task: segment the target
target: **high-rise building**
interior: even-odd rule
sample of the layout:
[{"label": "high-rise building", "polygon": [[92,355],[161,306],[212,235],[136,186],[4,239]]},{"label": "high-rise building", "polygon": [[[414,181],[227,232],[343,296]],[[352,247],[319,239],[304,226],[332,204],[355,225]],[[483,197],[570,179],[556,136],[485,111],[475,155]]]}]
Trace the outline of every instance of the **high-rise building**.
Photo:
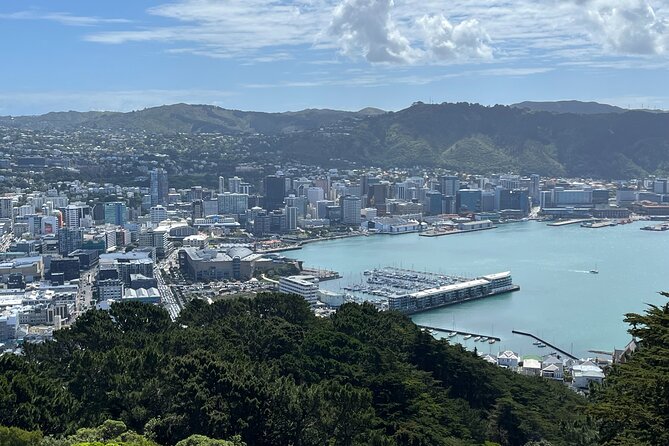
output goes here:
[{"label": "high-rise building", "polygon": [[264,183],[265,205],[265,209],[270,211],[283,208],[284,198],[286,195],[286,178],[282,176],[270,175],[265,178]]},{"label": "high-rise building", "polygon": [[457,191],[456,200],[457,212],[479,212],[482,210],[481,203],[481,197],[482,191],[479,189],[461,189]]},{"label": "high-rise building", "polygon": [[297,222],[298,212],[297,207],[291,206],[285,206],[286,224],[286,229],[289,231],[293,231],[297,230]]},{"label": "high-rise building", "polygon": [[168,178],[166,170],[161,168],[156,168],[150,172],[151,203],[153,206],[158,205],[163,205],[167,204],[169,191],[168,184]]},{"label": "high-rise building", "polygon": [[150,212],[150,220],[153,225],[158,225],[162,221],[167,220],[167,211],[162,205],[159,205],[151,207]]},{"label": "high-rise building", "polygon": [[348,195],[341,198],[341,209],[342,223],[350,225],[360,225],[361,221],[361,199],[358,197]]},{"label": "high-rise building", "polygon": [[63,209],[63,213],[65,222],[65,226],[69,228],[78,228],[82,226],[81,221],[86,215],[90,214],[90,209],[88,205],[78,204],[69,204]]},{"label": "high-rise building", "polygon": [[59,253],[65,255],[69,254],[69,253],[81,248],[83,244],[83,238],[84,230],[81,228],[73,228],[67,227],[58,231]]},{"label": "high-rise building", "polygon": [[219,194],[223,194],[225,191],[225,179],[223,176],[219,176],[218,179],[218,192]]},{"label": "high-rise building", "polygon": [[306,194],[310,204],[315,206],[318,201],[324,200],[325,195],[324,194],[324,190],[320,187],[309,187],[306,192]]},{"label": "high-rise building", "polygon": [[204,209],[203,200],[199,199],[198,199],[192,202],[192,216],[193,220],[197,218],[202,218],[204,215]]},{"label": "high-rise building", "polygon": [[455,197],[460,187],[459,180],[457,176],[451,175],[445,175],[440,177],[439,178],[439,183],[441,191],[444,196],[451,196]]},{"label": "high-rise building", "polygon": [[540,176],[536,174],[531,174],[530,179],[529,194],[532,201],[532,206],[537,206],[540,201],[540,193],[541,189],[540,186]]},{"label": "high-rise building", "polygon": [[240,193],[240,187],[242,183],[242,179],[236,176],[235,177],[229,178],[228,181],[228,188],[229,192],[234,193]]},{"label": "high-rise building", "polygon": [[248,200],[249,198],[247,194],[225,192],[217,197],[218,203],[218,212],[221,214],[244,214],[248,208]]},{"label": "high-rise building", "polygon": [[0,197],[0,218],[13,218],[13,203],[12,198],[8,197]]},{"label": "high-rise building", "polygon": [[125,224],[127,220],[127,208],[124,202],[109,202],[104,204],[104,219],[105,223],[121,226]]}]

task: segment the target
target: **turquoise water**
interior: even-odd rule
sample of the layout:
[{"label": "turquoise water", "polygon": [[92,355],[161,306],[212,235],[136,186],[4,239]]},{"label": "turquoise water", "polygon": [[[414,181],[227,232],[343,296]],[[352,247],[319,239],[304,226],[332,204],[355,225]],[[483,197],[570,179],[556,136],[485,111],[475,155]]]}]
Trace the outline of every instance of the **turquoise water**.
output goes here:
[{"label": "turquoise water", "polygon": [[[661,304],[667,300],[656,292],[669,289],[669,232],[657,233],[639,230],[646,222],[596,229],[586,229],[578,226],[550,227],[540,222],[525,222],[505,225],[493,230],[431,238],[412,234],[392,236],[386,235],[352,238],[311,244],[289,255],[304,261],[306,266],[332,269],[341,273],[342,279],[322,283],[320,287],[336,291],[349,284],[361,283],[363,270],[384,266],[392,266],[472,277],[510,270],[515,283],[521,287],[520,291],[433,310],[411,316],[416,323],[483,334],[501,337],[501,342],[491,345],[456,338],[452,341],[490,353],[511,349],[522,354],[548,353],[548,349],[540,349],[532,345],[532,339],[511,333],[512,329],[531,332],[553,344],[580,357],[591,356],[590,349],[609,351],[624,346],[630,339],[623,317],[625,313],[643,311],[646,303]],[[600,270],[598,275],[588,273],[593,268]]]}]

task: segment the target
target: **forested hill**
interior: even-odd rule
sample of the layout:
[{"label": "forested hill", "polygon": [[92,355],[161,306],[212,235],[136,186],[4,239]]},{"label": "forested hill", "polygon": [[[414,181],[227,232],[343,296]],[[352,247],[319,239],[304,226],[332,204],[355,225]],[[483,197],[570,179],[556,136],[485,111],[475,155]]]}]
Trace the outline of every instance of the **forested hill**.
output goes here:
[{"label": "forested hill", "polygon": [[416,104],[395,113],[366,108],[358,112],[315,110],[276,114],[234,111],[208,106],[172,105],[128,113],[59,113],[35,117],[0,118],[0,126],[67,129],[86,128],[141,131],[163,133],[220,133],[237,135],[242,143],[258,153],[254,159],[267,152],[276,152],[282,161],[297,160],[325,166],[336,160],[387,167],[440,167],[472,173],[513,172],[524,174],[537,173],[548,176],[594,177],[608,179],[620,179],[669,174],[669,114],[638,111],[593,114],[553,113],[503,106],[486,107],[476,104]]},{"label": "forested hill", "polygon": [[330,320],[313,317],[302,297],[267,294],[254,299],[220,301],[210,305],[198,300],[185,309],[177,323],[172,323],[164,309],[136,303],[114,304],[109,312],[93,310],[83,314],[71,329],[56,331],[54,342],[26,346],[25,356],[0,356],[0,425],[54,435],[71,434],[78,428],[99,426],[108,419],[120,420],[131,429],[163,445],[172,445],[194,434],[231,440],[237,434],[249,446],[303,445],[452,446],[481,445],[487,440],[502,445],[523,445],[532,441],[548,440],[551,445],[591,445],[596,435],[585,418],[586,401],[563,385],[538,378],[525,377],[486,363],[475,355],[420,331],[407,317],[393,312],[378,313],[372,305],[345,304]]},{"label": "forested hill", "polygon": [[31,129],[68,131],[82,129],[160,133],[202,133],[241,134],[274,134],[313,130],[346,120],[382,114],[384,111],[372,108],[366,108],[356,112],[322,109],[308,109],[295,112],[272,113],[232,110],[210,105],[173,104],[124,113],[118,112],[54,112],[37,116],[0,117],[0,126],[15,127]]}]

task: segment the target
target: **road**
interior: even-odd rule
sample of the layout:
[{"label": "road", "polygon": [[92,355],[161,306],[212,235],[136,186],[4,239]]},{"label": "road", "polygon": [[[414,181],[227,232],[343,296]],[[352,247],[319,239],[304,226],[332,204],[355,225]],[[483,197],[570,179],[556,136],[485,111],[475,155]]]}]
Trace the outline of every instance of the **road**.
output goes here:
[{"label": "road", "polygon": [[159,292],[161,297],[161,303],[168,313],[173,321],[177,318],[180,312],[183,307],[183,303],[179,297],[175,295],[170,286],[165,283],[163,276],[163,270],[168,271],[169,267],[176,264],[176,258],[177,252],[175,249],[166,259],[159,263],[156,263],[154,267],[154,277],[156,278]]},{"label": "road", "polygon": [[75,311],[77,316],[85,312],[93,306],[93,285],[97,272],[97,267],[91,269],[81,273]]}]

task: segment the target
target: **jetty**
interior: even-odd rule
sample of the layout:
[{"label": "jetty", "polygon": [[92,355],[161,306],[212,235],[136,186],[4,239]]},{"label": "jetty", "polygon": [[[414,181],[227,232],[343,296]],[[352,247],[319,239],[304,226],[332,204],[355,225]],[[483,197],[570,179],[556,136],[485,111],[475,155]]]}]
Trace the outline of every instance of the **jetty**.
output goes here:
[{"label": "jetty", "polygon": [[461,336],[465,336],[469,335],[473,337],[478,337],[490,339],[494,339],[496,342],[500,342],[502,338],[491,336],[470,332],[461,331],[453,329],[454,330],[435,327],[424,325],[416,324],[418,327],[445,333],[456,333]]},{"label": "jetty", "polygon": [[550,223],[546,224],[549,226],[556,227],[566,226],[569,225],[585,223],[594,221],[595,219],[590,218],[586,218],[584,219],[576,219],[564,220]]},{"label": "jetty", "polygon": [[540,338],[530,333],[516,330],[512,330],[512,333],[530,337],[561,353],[569,358],[574,360],[578,360],[578,358],[571,354]]}]

